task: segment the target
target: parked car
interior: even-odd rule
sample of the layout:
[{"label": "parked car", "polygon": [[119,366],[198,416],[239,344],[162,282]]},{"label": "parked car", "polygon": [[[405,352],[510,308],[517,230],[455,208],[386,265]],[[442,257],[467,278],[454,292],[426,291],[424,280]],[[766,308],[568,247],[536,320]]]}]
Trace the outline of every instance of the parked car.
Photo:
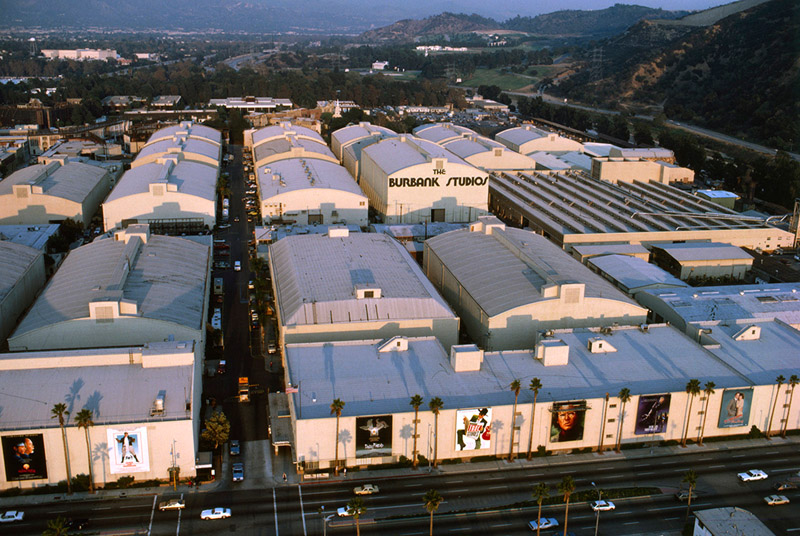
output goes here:
[{"label": "parked car", "polygon": [[675,494],[676,498],[681,501],[686,501],[690,499],[690,495],[692,500],[696,499],[698,497],[698,493],[692,489],[691,493],[689,490],[682,490]]},{"label": "parked car", "polygon": [[744,482],[762,480],[768,478],[768,474],[761,470],[756,469],[752,469],[745,472],[740,473],[737,475],[740,480]]},{"label": "parked car", "polygon": [[230,518],[231,516],[231,510],[228,508],[214,508],[201,511],[201,520],[210,520]]},{"label": "parked car", "polygon": [[780,505],[787,504],[790,502],[786,496],[782,495],[769,495],[771,496],[764,497],[764,501],[770,506]]},{"label": "parked car", "polygon": [[159,510],[163,511],[170,510],[181,509],[185,508],[185,501],[181,499],[171,499],[167,501],[163,501],[159,503]]},{"label": "parked car", "polygon": [[268,353],[270,354],[274,354],[277,352],[277,348],[275,343],[273,342],[269,342],[267,347],[268,349]]},{"label": "parked car", "polygon": [[230,439],[230,447],[229,452],[231,456],[239,456],[240,454],[240,445],[239,440],[232,439],[231,441]]},{"label": "parked car", "polygon": [[241,261],[238,260],[234,262],[234,270],[237,271],[241,271]]},{"label": "parked car", "polygon": [[595,511],[607,511],[615,509],[615,505],[613,502],[602,500],[597,500],[599,501],[594,501],[590,503],[591,508]]},{"label": "parked car", "polygon": [[369,495],[374,494],[379,492],[379,488],[377,485],[369,484],[365,484],[354,488],[353,492],[357,495]]},{"label": "parked car", "polygon": [[554,518],[541,518],[540,522],[537,526],[537,520],[533,520],[528,523],[528,527],[535,532],[538,529],[545,529],[558,526],[558,521]]},{"label": "parked car", "polygon": [[22,521],[24,517],[24,512],[20,511],[6,511],[0,518],[0,523],[7,523],[19,521]]},{"label": "parked car", "polygon": [[232,478],[233,482],[239,482],[244,480],[244,466],[242,462],[232,464]]}]

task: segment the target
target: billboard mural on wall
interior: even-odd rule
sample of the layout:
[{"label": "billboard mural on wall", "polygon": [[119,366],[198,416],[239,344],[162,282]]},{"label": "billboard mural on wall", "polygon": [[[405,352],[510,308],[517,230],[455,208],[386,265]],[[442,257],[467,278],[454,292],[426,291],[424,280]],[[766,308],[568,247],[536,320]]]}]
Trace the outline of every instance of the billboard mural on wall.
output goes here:
[{"label": "billboard mural on wall", "polygon": [[457,440],[456,449],[460,451],[467,450],[486,450],[490,448],[491,444],[491,428],[492,408],[476,408],[474,409],[458,410],[456,413],[456,436]]},{"label": "billboard mural on wall", "polygon": [[723,391],[718,428],[726,428],[746,426],[749,424],[749,415],[752,404],[752,399],[753,393],[752,389],[727,389]]},{"label": "billboard mural on wall", "polygon": [[30,434],[28,435],[6,436],[2,437],[2,447],[5,470],[6,481],[15,481],[41,479],[47,479],[47,470],[43,434]]},{"label": "billboard mural on wall", "polygon": [[671,398],[671,394],[662,394],[660,395],[646,395],[640,396],[638,405],[637,416],[635,427],[635,435],[663,433],[666,431]]},{"label": "billboard mural on wall", "polygon": [[147,431],[145,427],[135,428],[135,429],[120,430],[108,429],[107,434],[109,449],[109,461],[111,474],[150,472],[147,437]]},{"label": "billboard mural on wall", "polygon": [[577,401],[558,403],[554,403],[552,409],[550,440],[552,442],[564,442],[575,441],[583,439],[585,414],[588,404],[584,401]]},{"label": "billboard mural on wall", "polygon": [[356,417],[356,430],[355,434],[356,446],[356,458],[363,458],[391,456],[392,452],[392,415],[383,415],[385,416],[361,417]]}]

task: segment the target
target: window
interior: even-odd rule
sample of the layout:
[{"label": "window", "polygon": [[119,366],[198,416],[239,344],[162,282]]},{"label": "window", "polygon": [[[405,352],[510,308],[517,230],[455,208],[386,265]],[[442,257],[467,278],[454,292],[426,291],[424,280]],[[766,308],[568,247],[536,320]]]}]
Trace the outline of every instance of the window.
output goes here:
[{"label": "window", "polygon": [[365,290],[364,293],[364,298],[374,298],[374,291],[370,290]]},{"label": "window", "polygon": [[98,307],[95,309],[96,319],[96,323],[113,323],[113,309],[110,305],[105,307]]}]

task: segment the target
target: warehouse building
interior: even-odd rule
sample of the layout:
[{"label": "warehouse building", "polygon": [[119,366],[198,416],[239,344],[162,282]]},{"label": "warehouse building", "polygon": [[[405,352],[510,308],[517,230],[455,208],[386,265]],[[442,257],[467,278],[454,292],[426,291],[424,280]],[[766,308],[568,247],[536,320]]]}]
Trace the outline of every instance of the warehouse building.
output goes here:
[{"label": "warehouse building", "polygon": [[293,125],[287,121],[260,129],[244,131],[245,146],[251,149],[254,163],[256,168],[290,158],[320,159],[339,164],[338,160],[327,146],[320,134],[309,128]]},{"label": "warehouse building", "polygon": [[696,195],[706,200],[713,202],[731,210],[734,210],[736,202],[740,197],[736,194],[732,192],[721,190],[697,190]]},{"label": "warehouse building", "polygon": [[655,264],[682,280],[700,281],[710,279],[726,278],[732,281],[738,281],[743,279],[753,266],[753,257],[741,248],[726,243],[704,242],[690,242],[688,243],[662,244],[654,244],[652,248],[652,259]]},{"label": "warehouse building", "polygon": [[625,244],[644,244],[678,242],[718,242],[771,252],[779,248],[791,248],[794,242],[794,234],[768,224],[764,219],[745,216],[662,183],[654,181],[640,181],[611,183],[595,179],[585,174],[571,171],[562,173],[494,173],[490,182],[490,211],[505,221],[543,234],[569,252],[574,245]]},{"label": "warehouse building", "polygon": [[261,97],[247,96],[245,97],[232,97],[216,99],[210,99],[209,103],[209,107],[217,107],[231,109],[237,109],[250,112],[272,112],[280,110],[291,109],[293,106],[292,100],[283,98]]},{"label": "warehouse building", "polygon": [[268,167],[260,167],[257,172],[261,204],[261,214],[266,223],[277,222],[302,225],[317,224],[354,224],[365,227],[368,223],[368,200],[354,180],[344,167],[324,160],[315,159],[294,158],[274,162]]},{"label": "warehouse building", "polygon": [[650,260],[650,250],[639,244],[601,244],[599,245],[577,245],[572,248],[571,255],[585,265],[589,259],[599,256],[610,255],[625,255],[635,257],[647,262]]},{"label": "warehouse building", "polygon": [[778,283],[769,285],[730,285],[693,288],[654,290],[643,292],[637,295],[637,301],[651,311],[652,320],[665,321],[692,336],[697,336],[702,323],[710,320],[728,323],[768,320],[776,320],[800,330],[800,283]]},{"label": "warehouse building", "polygon": [[201,163],[219,169],[222,152],[221,145],[196,138],[192,138],[176,135],[171,138],[163,138],[145,145],[131,164],[131,168],[152,163],[165,156],[180,155],[183,160]]},{"label": "warehouse building", "polygon": [[[417,428],[419,454],[439,460],[508,455],[510,447],[518,457],[542,447],[548,452],[578,449],[609,450],[617,444],[680,441],[688,427],[687,440],[745,434],[754,426],[766,431],[771,409],[778,395],[779,407],[771,427],[776,432],[781,424],[792,431],[800,427],[800,405],[787,406],[790,389],[785,385],[776,394],[774,377],[796,373],[797,362],[792,353],[800,342],[800,334],[777,322],[764,322],[757,343],[738,335],[739,330],[750,333],[749,326],[732,326],[709,345],[701,344],[666,324],[608,329],[556,330],[532,349],[485,353],[473,345],[456,345],[448,352],[432,337],[296,344],[286,346],[286,382],[296,388],[288,396],[293,425],[295,461],[300,471],[327,470],[335,465],[337,421],[339,437],[349,437],[338,446],[339,465],[364,467],[374,464],[397,462],[402,456],[413,460],[413,442],[406,440]],[[706,398],[692,397],[685,391],[688,378],[715,383],[715,392]],[[543,386],[534,405],[534,393],[526,387],[529,378],[539,378]],[[426,408],[434,396],[444,402],[438,418]],[[408,400],[417,393],[424,399],[417,417]],[[345,403],[339,418],[331,414],[330,405],[335,398]],[[515,409],[515,394],[508,386],[516,379],[524,379]],[[624,405],[615,394],[629,388],[632,398]]]},{"label": "warehouse building", "polygon": [[447,122],[443,123],[432,123],[420,125],[413,129],[412,133],[417,137],[430,141],[439,145],[443,145],[447,142],[452,140],[474,136],[478,136],[477,132],[471,129],[452,123]]},{"label": "warehouse building", "polygon": [[25,224],[30,225],[55,223],[70,218],[88,228],[94,215],[102,202],[108,194],[111,186],[111,174],[101,167],[76,162],[62,161],[55,161],[47,164],[34,165],[18,170],[0,182],[0,224],[4,225]]},{"label": "warehouse building", "polygon": [[[177,467],[181,478],[194,476],[198,449],[201,379],[202,343],[189,342],[158,342],[132,347],[5,353],[0,358],[0,389],[4,395],[0,440],[5,457],[4,471],[0,472],[0,489],[27,488],[56,484],[67,479],[62,434],[58,419],[53,419],[52,409],[56,403],[66,403],[65,428],[71,476],[91,474],[87,452],[87,432],[92,461],[91,473],[97,486],[115,482],[121,477],[133,477],[138,481],[153,479],[168,480],[172,466]],[[93,423],[88,432],[76,425],[76,415],[83,409],[91,410]]]},{"label": "warehouse building", "polygon": [[331,146],[335,155],[342,164],[360,184],[360,171],[361,151],[366,147],[388,138],[396,138],[398,134],[387,128],[374,125],[367,122],[362,122],[356,125],[350,125],[331,133]]},{"label": "warehouse building", "polygon": [[210,246],[186,239],[150,234],[147,226],[135,225],[116,233],[114,238],[100,239],[72,251],[9,338],[9,350],[16,351],[91,348],[132,345],[168,340],[193,340],[203,344],[210,292],[208,286],[211,259]]},{"label": "warehouse building", "polygon": [[37,293],[44,285],[46,278],[44,255],[43,251],[9,241],[0,239],[0,347],[8,335],[16,325],[19,317],[33,301]]},{"label": "warehouse building", "polygon": [[542,332],[553,329],[583,327],[606,327],[616,323],[623,325],[636,325],[646,321],[647,311],[607,282],[541,236],[528,231],[508,228],[493,216],[487,216],[472,224],[468,229],[443,234],[425,241],[424,272],[461,318],[466,331],[477,345],[489,351],[532,347]]},{"label": "warehouse building", "polygon": [[638,293],[644,290],[671,288],[687,288],[688,284],[675,277],[665,270],[638,257],[621,254],[595,256],[587,260],[586,264],[591,270],[609,280],[619,289],[630,297],[635,298]]},{"label": "warehouse building", "polygon": [[183,121],[175,125],[160,129],[151,135],[146,144],[152,144],[164,140],[168,140],[176,138],[196,139],[217,145],[221,148],[223,143],[221,132],[210,127],[190,121]]},{"label": "warehouse building", "polygon": [[360,185],[370,200],[370,205],[377,213],[384,223],[467,222],[487,213],[488,187],[488,175],[445,149],[429,141],[406,135],[401,135],[366,147],[362,152]]},{"label": "warehouse building", "polygon": [[346,229],[330,229],[328,235],[288,236],[271,245],[269,251],[269,264],[273,285],[281,343],[353,340],[401,335],[414,336],[436,336],[447,349],[458,341],[459,320],[424,275],[419,267],[398,242],[383,234],[365,233],[350,234]]},{"label": "warehouse building", "polygon": [[590,167],[583,170],[590,171],[593,178],[608,181],[613,183],[638,181],[643,182],[653,181],[666,184],[673,183],[694,183],[694,171],[688,168],[681,167],[673,163],[662,161],[655,161],[645,158],[626,158],[625,157],[600,157],[592,158]]},{"label": "warehouse building", "polygon": [[556,154],[584,150],[580,142],[563,137],[555,133],[546,131],[531,125],[524,125],[519,127],[514,127],[500,132],[495,135],[495,140],[512,150],[528,156],[538,151]]},{"label": "warehouse building", "polygon": [[198,232],[215,226],[217,202],[216,187],[219,169],[202,163],[183,159],[182,155],[162,156],[153,162],[132,168],[124,174],[103,205],[103,224],[106,231],[137,223],[150,224],[154,232],[169,232],[174,225],[181,224],[185,232]]}]

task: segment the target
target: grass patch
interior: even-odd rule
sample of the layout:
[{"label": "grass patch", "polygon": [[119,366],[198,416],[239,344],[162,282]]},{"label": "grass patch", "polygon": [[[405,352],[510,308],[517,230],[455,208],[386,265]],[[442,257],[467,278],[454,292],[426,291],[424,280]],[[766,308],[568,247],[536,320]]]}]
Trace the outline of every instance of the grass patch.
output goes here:
[{"label": "grass patch", "polygon": [[478,68],[472,75],[463,80],[462,85],[477,87],[481,85],[495,85],[504,90],[516,90],[532,84],[537,81],[529,77],[507,72],[502,72],[498,69],[486,69]]}]

